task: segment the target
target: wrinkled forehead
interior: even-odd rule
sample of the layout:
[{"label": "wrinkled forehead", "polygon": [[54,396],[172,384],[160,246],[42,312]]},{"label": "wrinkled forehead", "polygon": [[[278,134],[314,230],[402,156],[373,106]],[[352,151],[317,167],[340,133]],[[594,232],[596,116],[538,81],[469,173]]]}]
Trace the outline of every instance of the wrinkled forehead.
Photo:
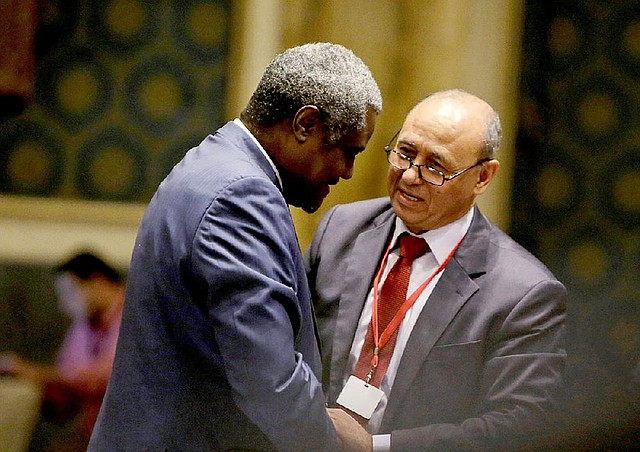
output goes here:
[{"label": "wrinkled forehead", "polygon": [[481,102],[477,102],[473,98],[464,100],[445,98],[437,98],[424,101],[418,105],[408,114],[402,129],[401,135],[416,134],[422,137],[444,145],[457,141],[464,141],[466,145],[474,149],[479,147],[483,144],[485,130],[490,110]]},{"label": "wrinkled forehead", "polygon": [[463,96],[459,97],[441,97],[427,98],[413,108],[407,117],[430,119],[455,124],[468,122],[472,124],[477,123],[486,124],[492,109],[486,102],[474,96]]}]

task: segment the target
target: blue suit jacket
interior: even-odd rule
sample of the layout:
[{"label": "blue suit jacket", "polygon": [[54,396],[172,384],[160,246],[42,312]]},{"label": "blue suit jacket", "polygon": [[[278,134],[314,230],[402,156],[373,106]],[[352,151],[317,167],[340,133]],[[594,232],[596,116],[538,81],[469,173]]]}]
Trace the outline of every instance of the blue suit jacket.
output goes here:
[{"label": "blue suit jacket", "polygon": [[[557,407],[565,361],[564,341],[565,289],[539,261],[491,223],[476,208],[469,231],[432,292],[413,329],[400,362],[382,421],[380,433],[391,433],[391,450],[507,450],[512,446],[544,441],[544,428]],[[321,337],[324,369],[324,381],[330,404],[334,404],[342,385],[351,346],[364,303],[393,228],[396,217],[386,197],[332,208],[324,217],[305,257]]]},{"label": "blue suit jacket", "polygon": [[185,155],[159,187],[149,205],[140,226],[131,263],[119,341],[111,379],[91,441],[90,450],[175,450],[202,451],[238,449],[323,450],[339,447],[334,427],[327,415],[320,383],[321,365],[306,276],[290,212],[278,186],[273,169],[253,141],[238,125],[230,122]]}]

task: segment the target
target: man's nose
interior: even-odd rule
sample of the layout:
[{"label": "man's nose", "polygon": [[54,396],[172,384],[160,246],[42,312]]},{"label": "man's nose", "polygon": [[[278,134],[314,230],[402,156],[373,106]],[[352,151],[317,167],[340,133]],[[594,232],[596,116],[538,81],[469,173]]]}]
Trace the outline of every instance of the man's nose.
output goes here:
[{"label": "man's nose", "polygon": [[413,184],[417,183],[422,182],[422,180],[420,176],[420,171],[419,167],[413,165],[404,171],[402,176],[407,183],[411,183]]},{"label": "man's nose", "polygon": [[354,163],[353,161],[344,161],[342,168],[340,172],[340,177],[343,179],[348,179],[352,178],[353,175]]}]

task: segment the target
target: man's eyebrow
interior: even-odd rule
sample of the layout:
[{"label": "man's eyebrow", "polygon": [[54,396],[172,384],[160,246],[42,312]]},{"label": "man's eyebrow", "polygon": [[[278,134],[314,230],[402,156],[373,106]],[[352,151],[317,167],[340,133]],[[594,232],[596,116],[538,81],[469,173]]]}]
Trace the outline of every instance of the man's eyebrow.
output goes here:
[{"label": "man's eyebrow", "polygon": [[[430,148],[426,150],[426,157],[433,160],[433,165],[437,166],[443,170],[448,171],[452,164],[452,162],[448,161],[447,157],[436,149]],[[409,148],[417,154],[419,152],[416,148],[415,142],[410,140],[404,139],[398,139],[397,145],[405,146]]]},{"label": "man's eyebrow", "polygon": [[415,143],[412,141],[404,139],[398,139],[397,144],[400,144],[405,145],[411,147],[415,147]]}]

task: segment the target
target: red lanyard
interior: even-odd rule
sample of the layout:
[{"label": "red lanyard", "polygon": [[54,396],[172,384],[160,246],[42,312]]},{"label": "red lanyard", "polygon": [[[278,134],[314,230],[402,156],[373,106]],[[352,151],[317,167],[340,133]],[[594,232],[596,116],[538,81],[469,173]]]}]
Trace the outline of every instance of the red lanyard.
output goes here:
[{"label": "red lanyard", "polygon": [[393,243],[390,244],[386,251],[381,265],[374,280],[374,285],[372,315],[371,321],[373,329],[374,351],[372,362],[372,368],[377,368],[379,350],[383,348],[399,327],[407,312],[414,304],[426,287],[433,279],[437,275],[445,269],[464,239],[464,235],[451,251],[447,257],[443,262],[405,301],[390,322],[381,335],[379,335],[378,318],[378,289],[381,277],[384,269]]}]

